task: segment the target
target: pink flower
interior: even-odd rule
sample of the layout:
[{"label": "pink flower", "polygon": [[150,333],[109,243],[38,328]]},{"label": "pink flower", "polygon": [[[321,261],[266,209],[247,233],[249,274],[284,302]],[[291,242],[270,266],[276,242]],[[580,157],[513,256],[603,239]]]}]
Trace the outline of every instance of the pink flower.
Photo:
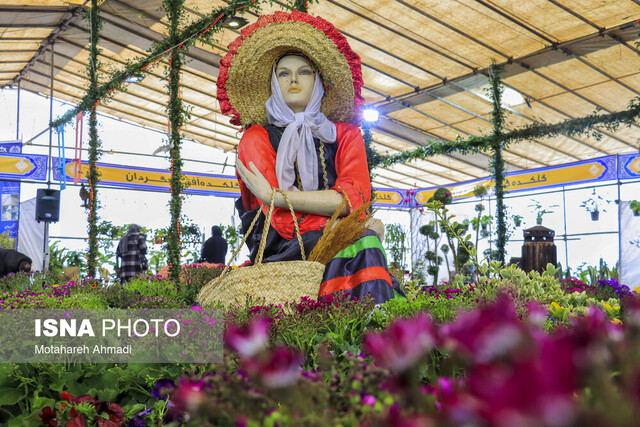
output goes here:
[{"label": "pink flower", "polygon": [[366,405],[373,406],[375,405],[376,401],[377,401],[375,397],[371,395],[365,395],[362,399],[362,403]]},{"label": "pink flower", "polygon": [[304,360],[303,356],[298,352],[283,346],[276,346],[268,352],[257,357],[251,358],[252,357],[241,359],[241,366],[249,375],[259,378],[263,385],[269,388],[283,388],[295,384],[300,376],[301,366]]},{"label": "pink flower", "polygon": [[363,342],[365,350],[379,363],[397,372],[403,371],[410,367],[420,358],[426,354],[434,347],[436,340],[434,328],[430,319],[425,313],[412,319],[403,319],[397,320],[390,325],[387,330],[381,333],[370,333],[365,336]]},{"label": "pink flower", "polygon": [[205,389],[208,387],[202,379],[196,380],[181,378],[179,384],[173,392],[170,399],[178,410],[189,412],[195,411],[206,399]]},{"label": "pink flower", "polygon": [[461,314],[454,322],[444,325],[440,330],[444,343],[444,347],[455,352],[460,356],[470,361],[473,360],[478,363],[486,363],[492,360],[505,356],[509,353],[519,351],[520,345],[528,335],[523,325],[518,321],[514,303],[505,295],[501,295],[494,304]]},{"label": "pink flower", "polygon": [[268,323],[266,319],[262,318],[254,318],[246,326],[240,328],[230,322],[225,333],[225,342],[232,350],[237,352],[240,356],[247,357],[251,357],[266,347],[268,343],[269,336]]},{"label": "pink flower", "polygon": [[527,305],[527,311],[528,315],[527,319],[528,323],[538,326],[542,326],[546,320],[548,313],[545,307],[541,304],[536,301],[531,300]]}]

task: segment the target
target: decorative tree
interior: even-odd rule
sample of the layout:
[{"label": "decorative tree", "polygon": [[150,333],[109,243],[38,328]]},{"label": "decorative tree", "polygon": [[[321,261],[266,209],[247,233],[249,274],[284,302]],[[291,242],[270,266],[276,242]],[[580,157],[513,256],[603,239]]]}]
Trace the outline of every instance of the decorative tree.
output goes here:
[{"label": "decorative tree", "polygon": [[88,97],[96,100],[90,111],[89,124],[89,168],[88,177],[90,198],[89,201],[88,224],[88,246],[87,257],[88,275],[92,277],[96,277],[98,255],[98,222],[99,218],[98,213],[99,204],[98,199],[98,191],[97,186],[100,180],[100,173],[97,167],[97,163],[101,155],[100,149],[101,143],[98,135],[97,124],[97,113],[96,109],[99,99],[97,95],[98,87],[98,72],[99,66],[98,57],[99,53],[98,44],[99,36],[102,25],[98,0],[91,0],[91,7],[89,13],[89,17],[91,30],[90,35],[89,70],[90,85],[88,91]]}]

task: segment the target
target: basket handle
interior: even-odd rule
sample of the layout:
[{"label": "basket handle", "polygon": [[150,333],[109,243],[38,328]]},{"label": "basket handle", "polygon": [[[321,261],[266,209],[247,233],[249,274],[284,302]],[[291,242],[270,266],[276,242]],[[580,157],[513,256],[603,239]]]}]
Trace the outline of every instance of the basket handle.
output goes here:
[{"label": "basket handle", "polygon": [[303,261],[306,260],[303,243],[299,229],[297,218],[289,198],[285,191],[281,189],[273,187],[271,199],[267,216],[264,226],[261,240],[255,265],[258,265],[262,263],[264,251],[265,247],[272,214],[274,209],[275,201],[275,193],[278,192],[282,194],[289,209],[292,216],[297,239],[299,244]]},{"label": "basket handle", "polygon": [[[284,197],[292,215],[297,238],[299,243],[303,260],[306,260],[303,243],[294,211],[289,198],[283,190],[272,187],[272,191],[267,218],[263,230],[263,235],[260,243],[256,265],[261,264],[262,262],[271,217],[274,209],[276,192],[280,192]],[[231,264],[238,254],[240,250],[245,243],[259,217],[263,210],[259,208],[256,214],[243,238],[241,242],[235,250],[224,269],[219,277],[223,277],[227,272]]]}]

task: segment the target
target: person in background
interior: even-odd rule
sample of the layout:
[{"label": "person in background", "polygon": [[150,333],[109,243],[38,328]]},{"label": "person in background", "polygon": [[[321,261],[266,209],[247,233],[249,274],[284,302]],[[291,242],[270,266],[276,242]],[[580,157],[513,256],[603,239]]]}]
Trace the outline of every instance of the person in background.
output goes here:
[{"label": "person in background", "polygon": [[12,249],[0,249],[0,278],[10,273],[25,272],[31,272],[32,261],[29,257],[22,253]]},{"label": "person in background", "polygon": [[212,226],[211,231],[212,235],[204,244],[202,248],[200,262],[204,262],[220,264],[224,264],[228,246],[227,242],[222,235],[222,229],[218,226]]},{"label": "person in background", "polygon": [[119,274],[121,284],[123,284],[147,270],[148,266],[146,256],[147,249],[146,242],[146,236],[140,232],[140,228],[137,224],[132,224],[125,235],[121,238],[116,251],[117,258],[121,258]]}]

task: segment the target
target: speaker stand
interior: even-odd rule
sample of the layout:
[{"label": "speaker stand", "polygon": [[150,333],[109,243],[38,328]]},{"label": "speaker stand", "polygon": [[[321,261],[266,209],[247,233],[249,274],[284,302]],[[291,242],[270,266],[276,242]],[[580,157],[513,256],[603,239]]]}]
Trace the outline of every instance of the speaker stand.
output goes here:
[{"label": "speaker stand", "polygon": [[43,255],[43,261],[42,272],[46,272],[48,270],[50,258],[50,250],[48,242],[49,238],[49,222],[44,221],[44,232]]}]

